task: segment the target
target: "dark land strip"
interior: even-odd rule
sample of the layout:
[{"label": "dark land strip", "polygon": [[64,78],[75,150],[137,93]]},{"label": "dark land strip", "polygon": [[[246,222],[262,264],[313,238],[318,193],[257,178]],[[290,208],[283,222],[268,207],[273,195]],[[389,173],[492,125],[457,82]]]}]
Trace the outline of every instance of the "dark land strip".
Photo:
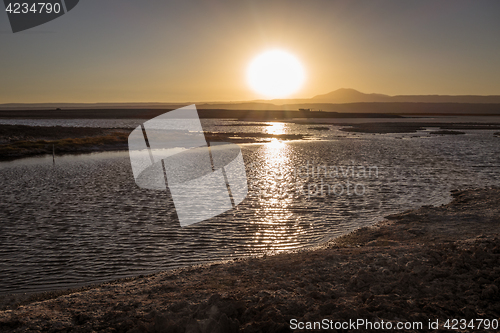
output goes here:
[{"label": "dark land strip", "polygon": [[386,123],[359,123],[343,124],[343,126],[350,126],[341,128],[342,131],[350,132],[369,133],[376,133],[380,134],[391,133],[414,133],[418,131],[424,130],[427,128],[439,128],[439,130],[431,131],[430,134],[466,134],[463,132],[459,132],[459,130],[500,130],[500,123],[494,123],[489,124],[481,123],[443,123],[421,122],[402,123],[396,122],[388,122]]},{"label": "dark land strip", "polygon": [[[128,150],[128,136],[133,129],[105,128],[63,127],[59,126],[51,127],[26,126],[21,125],[0,125],[0,160],[10,160],[18,158],[56,153],[56,155],[65,154],[109,151]],[[248,143],[268,142],[272,139],[285,140],[300,140],[309,136],[301,134],[277,134],[234,132],[220,133],[206,132],[205,137],[208,142],[221,142]]]}]

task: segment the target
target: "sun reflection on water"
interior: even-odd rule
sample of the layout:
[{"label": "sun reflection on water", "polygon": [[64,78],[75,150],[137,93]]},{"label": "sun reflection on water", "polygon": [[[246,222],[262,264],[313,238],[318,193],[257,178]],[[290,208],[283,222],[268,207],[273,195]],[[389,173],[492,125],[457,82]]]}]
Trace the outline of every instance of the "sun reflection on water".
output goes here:
[{"label": "sun reflection on water", "polygon": [[286,123],[275,122],[271,122],[270,125],[265,128],[266,133],[269,134],[278,135],[285,134],[285,127]]},{"label": "sun reflection on water", "polygon": [[[269,143],[261,146],[260,158],[262,162],[259,165],[257,174],[253,181],[252,187],[257,198],[253,222],[255,231],[252,246],[256,252],[277,253],[292,249],[300,245],[298,237],[306,231],[300,224],[300,216],[294,213],[294,168],[292,164],[291,148],[287,144],[278,140],[274,140]],[[270,130],[273,133],[283,133],[283,123],[275,123]]]}]

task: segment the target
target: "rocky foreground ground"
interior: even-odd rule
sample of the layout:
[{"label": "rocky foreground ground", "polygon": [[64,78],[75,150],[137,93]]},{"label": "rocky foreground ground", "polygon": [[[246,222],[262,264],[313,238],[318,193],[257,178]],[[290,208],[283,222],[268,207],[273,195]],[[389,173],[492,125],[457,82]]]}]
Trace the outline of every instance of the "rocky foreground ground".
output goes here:
[{"label": "rocky foreground ground", "polygon": [[[134,279],[117,281],[80,290],[57,292],[26,297],[13,295],[1,298],[0,332],[190,332],[313,332],[319,329],[298,329],[298,323],[329,321],[342,323],[362,319],[374,323],[383,321],[395,325],[399,322],[423,323],[423,327],[394,330],[400,332],[423,332],[428,331],[451,332],[494,332],[499,330],[477,326],[481,319],[498,320],[500,316],[500,188],[452,191],[454,199],[450,204],[439,207],[426,207],[390,216],[373,227],[363,228],[313,251],[291,253],[160,273]],[[466,320],[469,326],[462,330],[447,329],[444,325],[448,319]],[[370,332],[365,326],[354,330],[345,326],[337,332]],[[439,323],[438,330],[428,329],[428,322]]]}]

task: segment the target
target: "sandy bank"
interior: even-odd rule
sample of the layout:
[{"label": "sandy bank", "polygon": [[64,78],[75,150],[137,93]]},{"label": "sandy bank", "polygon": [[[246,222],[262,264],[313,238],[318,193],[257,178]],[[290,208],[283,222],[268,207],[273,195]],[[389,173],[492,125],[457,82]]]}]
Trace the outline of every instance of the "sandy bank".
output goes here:
[{"label": "sandy bank", "polygon": [[[424,330],[403,330],[409,332],[424,332],[429,320],[439,320],[441,326],[448,319],[498,319],[500,315],[500,217],[500,188],[453,191],[454,200],[449,205],[438,207],[426,207],[390,216],[375,226],[362,229],[327,244],[323,248],[313,251],[278,255],[264,258],[240,260],[229,263],[171,271],[135,279],[104,284],[84,291],[73,292],[57,297],[57,293],[35,296],[16,305],[21,299],[14,296],[4,297],[2,301],[5,310],[0,312],[0,332],[50,331],[101,332],[289,332],[291,319],[305,322],[323,320],[344,321],[360,319],[375,321],[406,322],[424,322]],[[476,328],[463,331],[482,331]]]}]

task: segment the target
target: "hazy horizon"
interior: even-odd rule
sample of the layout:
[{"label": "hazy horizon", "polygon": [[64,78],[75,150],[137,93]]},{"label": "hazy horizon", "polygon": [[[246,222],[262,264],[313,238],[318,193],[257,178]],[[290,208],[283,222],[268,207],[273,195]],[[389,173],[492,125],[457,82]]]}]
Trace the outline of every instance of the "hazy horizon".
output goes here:
[{"label": "hazy horizon", "polygon": [[[366,93],[352,88],[339,88],[339,89],[328,92],[324,94],[318,94],[310,97],[300,98],[268,99],[240,100],[217,100],[213,101],[207,100],[199,100],[197,101],[189,100],[178,102],[168,101],[164,102],[154,101],[136,102],[138,101],[118,102],[114,101],[98,102],[61,102],[55,101],[49,102],[15,103],[0,103],[0,105],[24,105],[41,105],[45,104],[52,105],[69,105],[73,104],[77,105],[81,104],[98,105],[103,105],[107,104],[114,105],[132,105],[136,104],[140,105],[149,104],[173,105],[196,104],[230,104],[267,103],[277,105],[288,103],[299,103],[303,102],[320,104],[323,103],[336,104],[355,103],[359,103],[363,101],[338,102],[332,101],[327,101],[321,100],[322,96],[341,96],[345,94],[349,96],[352,94],[357,94],[368,97],[372,96],[379,97],[386,97],[391,98],[396,97],[448,97],[452,98],[459,97],[476,97],[480,98],[485,97],[500,97],[500,93],[495,95],[474,95],[470,94],[452,95],[442,95],[438,94],[418,95],[407,94],[397,95],[389,95],[376,92],[370,92]],[[404,101],[393,101],[396,102],[406,102]],[[377,103],[375,101],[371,102],[369,103]]]}]

